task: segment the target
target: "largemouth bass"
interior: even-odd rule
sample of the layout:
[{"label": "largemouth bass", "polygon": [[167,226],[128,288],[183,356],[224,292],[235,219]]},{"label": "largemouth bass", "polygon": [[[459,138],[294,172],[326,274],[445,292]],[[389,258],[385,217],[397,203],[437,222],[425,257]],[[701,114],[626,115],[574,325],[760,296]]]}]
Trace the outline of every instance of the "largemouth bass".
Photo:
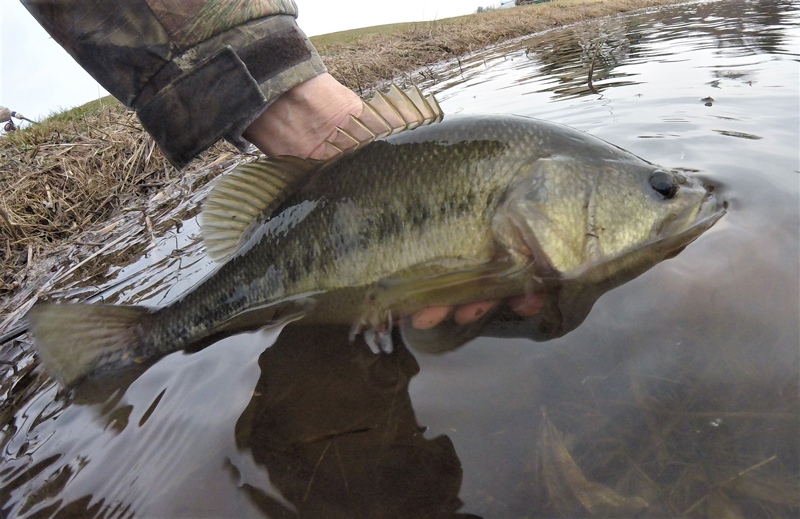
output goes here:
[{"label": "largemouth bass", "polygon": [[301,311],[306,322],[352,324],[380,335],[394,320],[426,306],[460,304],[536,292],[551,283],[578,279],[582,284],[599,284],[638,272],[689,244],[724,213],[714,196],[698,181],[676,171],[658,167],[591,135],[554,123],[517,116],[448,116],[446,120],[379,139],[325,166],[292,157],[266,159],[244,166],[219,182],[206,203],[201,219],[208,252],[224,263],[215,272],[180,300],[160,310],[133,306],[73,305],[39,305],[28,314],[38,351],[46,368],[67,386],[93,371],[158,357],[234,331],[256,328]]}]

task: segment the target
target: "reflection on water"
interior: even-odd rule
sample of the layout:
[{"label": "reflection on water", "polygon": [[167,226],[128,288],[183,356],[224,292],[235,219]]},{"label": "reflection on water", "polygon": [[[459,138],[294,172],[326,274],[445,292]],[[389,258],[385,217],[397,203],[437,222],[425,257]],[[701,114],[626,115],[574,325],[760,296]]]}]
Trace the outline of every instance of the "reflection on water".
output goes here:
[{"label": "reflection on water", "polygon": [[288,503],[283,503],[253,487],[247,488],[248,498],[270,517],[285,515],[313,518],[378,517],[396,518],[421,517],[466,517],[456,513],[462,504],[458,497],[462,474],[459,458],[450,439],[443,435],[427,438],[416,420],[408,391],[409,380],[420,371],[414,357],[402,347],[390,355],[375,356],[363,342],[353,346],[347,339],[348,327],[287,328],[274,345],[259,358],[261,374],[251,401],[236,424],[237,447],[251,453],[254,461],[267,469],[272,483]]},{"label": "reflection on water", "polygon": [[[143,372],[62,396],[34,370],[28,353],[17,351],[18,373],[6,395],[26,394],[26,388],[40,388],[27,401],[3,403],[2,412],[17,411],[3,422],[0,507],[5,515],[27,517],[539,517],[596,515],[658,517],[784,517],[800,515],[799,364],[798,161],[800,27],[796,3],[765,0],[689,4],[591,22],[504,44],[437,72],[445,112],[514,112],[571,124],[663,165],[695,171],[731,203],[729,214],[687,250],[635,280],[602,296],[581,326],[566,336],[538,344],[498,330],[444,356],[412,355],[403,348],[376,357],[361,342],[351,347],[343,329],[301,328],[237,335],[195,354],[174,353]],[[133,266],[111,271],[98,300],[161,304],[173,299],[208,271],[209,264],[199,253],[195,221],[187,220]],[[87,298],[89,289],[66,285],[61,292]]]}]

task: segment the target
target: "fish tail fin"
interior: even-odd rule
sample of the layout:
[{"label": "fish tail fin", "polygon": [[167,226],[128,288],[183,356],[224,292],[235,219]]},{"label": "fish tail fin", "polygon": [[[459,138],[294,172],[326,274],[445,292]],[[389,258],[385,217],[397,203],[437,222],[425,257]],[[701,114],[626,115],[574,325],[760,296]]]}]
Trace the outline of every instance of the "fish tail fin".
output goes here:
[{"label": "fish tail fin", "polygon": [[45,369],[65,386],[71,386],[94,371],[121,368],[153,356],[148,345],[148,334],[153,318],[153,312],[147,307],[80,304],[42,304],[34,307],[27,316],[34,339],[34,346]]}]

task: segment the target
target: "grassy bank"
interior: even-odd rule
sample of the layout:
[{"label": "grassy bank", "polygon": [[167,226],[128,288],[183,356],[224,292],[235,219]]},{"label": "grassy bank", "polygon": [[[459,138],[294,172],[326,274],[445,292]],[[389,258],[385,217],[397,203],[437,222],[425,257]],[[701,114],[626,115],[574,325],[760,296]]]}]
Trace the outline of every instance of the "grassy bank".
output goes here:
[{"label": "grassy bank", "polygon": [[[181,172],[170,166],[133,114],[112,98],[107,97],[51,117],[37,125],[0,137],[0,315],[12,311],[20,299],[11,297],[22,287],[36,282],[36,268],[41,259],[81,242],[80,235],[91,229],[96,229],[114,215],[128,208],[143,206],[160,192],[172,190],[181,178],[201,174],[204,182],[214,177],[208,169],[223,154],[232,155],[235,150],[226,144],[219,143]],[[364,93],[381,81],[512,38],[571,23],[648,6],[674,3],[674,0],[561,0],[554,2],[493,11],[430,22],[385,25],[312,37],[333,76],[359,93]],[[107,241],[116,237],[109,234],[103,238]]]}]

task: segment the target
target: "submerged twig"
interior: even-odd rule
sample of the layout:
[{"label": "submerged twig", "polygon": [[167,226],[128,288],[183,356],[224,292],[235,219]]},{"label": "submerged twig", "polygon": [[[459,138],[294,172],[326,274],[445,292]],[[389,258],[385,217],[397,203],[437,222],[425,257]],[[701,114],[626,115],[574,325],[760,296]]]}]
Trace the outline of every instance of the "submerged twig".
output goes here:
[{"label": "submerged twig", "polygon": [[601,43],[598,43],[595,48],[590,65],[588,73],[588,85],[589,89],[592,93],[597,94],[598,92],[593,85],[593,75],[595,63],[599,52],[600,47]]}]

